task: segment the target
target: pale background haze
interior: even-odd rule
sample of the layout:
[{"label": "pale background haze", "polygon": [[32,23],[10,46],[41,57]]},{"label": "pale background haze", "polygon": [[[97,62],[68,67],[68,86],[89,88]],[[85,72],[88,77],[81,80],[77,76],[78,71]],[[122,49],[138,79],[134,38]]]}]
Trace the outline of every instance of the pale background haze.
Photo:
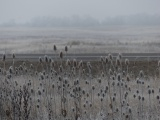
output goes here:
[{"label": "pale background haze", "polygon": [[89,15],[99,20],[105,19],[106,17],[110,17],[114,16],[123,15],[144,14],[151,14],[155,15],[156,14],[160,15],[160,0],[0,0],[0,23],[3,23],[7,21],[14,20],[17,22],[21,22],[21,23],[29,21],[34,18],[37,17],[49,16],[52,17],[69,17],[73,15],[77,15],[82,16]]}]

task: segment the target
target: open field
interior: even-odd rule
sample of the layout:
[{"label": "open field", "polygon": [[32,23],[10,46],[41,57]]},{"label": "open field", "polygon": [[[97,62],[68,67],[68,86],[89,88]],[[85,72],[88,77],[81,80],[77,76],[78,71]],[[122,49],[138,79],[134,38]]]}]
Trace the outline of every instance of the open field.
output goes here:
[{"label": "open field", "polygon": [[159,113],[160,111],[160,94],[159,89],[160,81],[160,62],[156,61],[134,61],[122,60],[123,56],[120,54],[115,58],[110,54],[105,57],[100,58],[98,61],[85,62],[81,61],[76,61],[76,59],[69,60],[65,60],[65,55],[61,53],[60,56],[55,59],[50,59],[50,56],[40,56],[39,62],[25,61],[14,61],[16,56],[7,62],[6,56],[2,56],[2,61],[0,64],[0,90],[1,94],[0,101],[0,115],[1,119],[15,120],[19,119],[30,120],[64,120],[79,120],[77,119],[85,120],[90,119],[101,120],[105,119],[112,120],[110,119],[119,120],[156,120],[160,119]]},{"label": "open field", "polygon": [[70,49],[69,50],[70,53],[120,53],[118,52],[125,53],[134,53],[132,52],[138,53],[140,52],[145,53],[153,52],[151,53],[159,52],[160,50],[160,27],[158,26],[141,26],[137,27],[133,26],[109,26],[107,27],[101,27],[79,28],[0,28],[0,49],[1,53],[13,53],[11,52],[20,53],[51,53],[53,52],[52,48],[55,43],[58,47],[58,51],[62,50],[64,45],[68,45]]},{"label": "open field", "polygon": [[[153,26],[147,27],[113,27],[108,28],[80,28],[20,28],[0,28],[0,49],[1,53],[0,70],[0,119],[3,120],[160,120],[160,61],[158,61],[160,48],[159,49],[160,41],[160,27]],[[100,57],[86,60],[76,58],[76,53],[84,53],[88,56],[86,53],[96,54]],[[122,54],[106,54],[107,53],[120,53],[137,53],[135,54],[135,59],[128,59]],[[156,53],[149,55],[153,55],[157,58],[148,57],[143,60],[139,58],[147,54],[140,54],[141,52],[146,53]],[[26,55],[35,55],[34,60]],[[69,58],[70,54],[74,55]]]}]

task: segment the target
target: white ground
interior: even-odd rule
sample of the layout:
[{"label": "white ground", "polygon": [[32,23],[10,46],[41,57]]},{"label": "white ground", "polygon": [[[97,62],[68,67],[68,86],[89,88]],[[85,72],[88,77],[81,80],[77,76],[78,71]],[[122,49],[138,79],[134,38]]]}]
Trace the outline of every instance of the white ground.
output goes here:
[{"label": "white ground", "polygon": [[143,27],[123,26],[108,26],[107,28],[102,27],[84,28],[0,28],[0,53],[5,53],[3,52],[10,53],[14,52],[17,53],[49,53],[53,52],[53,45],[56,44],[59,51],[64,50],[64,46],[67,45],[69,46],[69,52],[76,53],[94,53],[107,52],[105,53],[112,52],[110,53],[117,52],[124,52],[122,53],[129,52],[159,52],[160,50],[160,26],[147,26]]}]

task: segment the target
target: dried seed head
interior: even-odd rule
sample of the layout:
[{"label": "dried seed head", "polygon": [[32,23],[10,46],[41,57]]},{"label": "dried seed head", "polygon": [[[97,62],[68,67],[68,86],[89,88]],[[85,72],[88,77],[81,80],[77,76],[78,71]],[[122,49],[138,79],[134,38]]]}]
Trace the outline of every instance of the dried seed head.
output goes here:
[{"label": "dried seed head", "polygon": [[123,86],[123,82],[122,81],[121,86]]},{"label": "dried seed head", "polygon": [[102,56],[101,55],[100,60],[103,64],[104,60]]},{"label": "dried seed head", "polygon": [[37,105],[37,108],[39,108],[39,105]]},{"label": "dried seed head", "polygon": [[89,97],[89,93],[85,94],[88,96],[86,97]]},{"label": "dried seed head", "polygon": [[52,84],[52,88],[54,88],[54,86],[56,85]]},{"label": "dried seed head", "polygon": [[6,116],[9,117],[11,113],[10,110],[6,110]]},{"label": "dried seed head", "polygon": [[84,74],[85,73],[85,69],[83,69],[82,73]]},{"label": "dried seed head", "polygon": [[87,65],[88,69],[92,70],[90,69],[92,68],[90,62],[87,62]]},{"label": "dried seed head", "polygon": [[83,106],[85,109],[86,105],[85,102]]},{"label": "dried seed head", "polygon": [[72,108],[72,112],[76,111],[74,110],[76,109]]},{"label": "dried seed head", "polygon": [[159,100],[159,99],[160,98],[158,94],[156,98],[157,98],[157,100]]},{"label": "dried seed head", "polygon": [[101,83],[101,79],[98,79],[98,83]]},{"label": "dried seed head", "polygon": [[103,90],[101,88],[100,92],[103,93]]},{"label": "dried seed head", "polygon": [[82,93],[85,94],[85,90],[82,90]]},{"label": "dried seed head", "polygon": [[13,72],[13,67],[11,65],[9,68],[9,73],[12,74]]},{"label": "dried seed head", "polygon": [[59,70],[61,73],[63,70],[62,65],[60,65]]},{"label": "dried seed head", "polygon": [[30,69],[33,69],[33,64],[30,64]]},{"label": "dried seed head", "polygon": [[118,56],[116,59],[116,66],[120,66],[121,64],[121,62]]},{"label": "dried seed head", "polygon": [[112,85],[113,86],[115,86],[115,82],[113,80]]},{"label": "dried seed head", "polygon": [[48,63],[49,59],[48,61],[48,56],[46,54],[44,57],[46,63]]},{"label": "dried seed head", "polygon": [[62,81],[62,79],[59,75],[59,81]]},{"label": "dried seed head", "polygon": [[113,60],[113,56],[110,54],[108,54],[108,58],[111,60]]},{"label": "dried seed head", "polygon": [[127,120],[129,117],[129,115],[128,115],[125,116]]},{"label": "dried seed head", "polygon": [[76,59],[73,59],[73,65],[76,69],[77,63]]},{"label": "dried seed head", "polygon": [[49,57],[49,63],[53,62],[52,61],[51,57]]},{"label": "dried seed head", "polygon": [[89,106],[92,107],[92,103],[90,103]]},{"label": "dried seed head", "polygon": [[143,71],[141,69],[140,74],[141,79],[144,75]]},{"label": "dried seed head", "polygon": [[129,83],[130,79],[130,78],[128,74],[126,79]]},{"label": "dried seed head", "polygon": [[115,80],[115,76],[112,76],[112,80]]},{"label": "dried seed head", "polygon": [[34,91],[32,87],[31,92],[32,94]]},{"label": "dried seed head", "polygon": [[40,99],[37,99],[37,102],[40,102]]},{"label": "dried seed head", "polygon": [[96,89],[95,88],[94,84],[93,86],[92,84],[92,90]]},{"label": "dried seed head", "polygon": [[15,54],[13,52],[12,57],[14,60],[15,58]]},{"label": "dried seed head", "polygon": [[148,92],[148,94],[151,94],[151,89],[149,89]]},{"label": "dried seed head", "polygon": [[122,80],[121,79],[121,75],[119,73],[118,75],[118,81]]},{"label": "dried seed head", "polygon": [[106,55],[105,60],[106,65],[109,61],[108,57]]},{"label": "dried seed head", "polygon": [[133,97],[135,98],[136,96],[134,93]]},{"label": "dried seed head", "polygon": [[116,112],[120,111],[118,110],[120,109],[116,108]]},{"label": "dried seed head", "polygon": [[132,114],[132,109],[131,108],[128,109],[130,114],[131,112]]},{"label": "dried seed head", "polygon": [[126,73],[125,72],[124,70],[122,73],[122,74],[124,77]]},{"label": "dried seed head", "polygon": [[112,100],[115,101],[115,97],[113,97]]},{"label": "dried seed head", "polygon": [[138,78],[136,82],[138,85],[140,82]]},{"label": "dried seed head", "polygon": [[40,76],[42,81],[43,79],[44,81],[44,76],[42,72]]},{"label": "dried seed head", "polygon": [[61,51],[59,55],[60,59],[64,58],[63,57],[63,52]]},{"label": "dried seed head", "polygon": [[66,66],[70,66],[71,64],[70,60],[68,59],[67,58],[66,65]]},{"label": "dried seed head", "polygon": [[142,97],[142,101],[146,100],[144,99],[146,98]]},{"label": "dried seed head", "polygon": [[79,63],[78,68],[79,68],[83,67],[83,63],[82,59]]},{"label": "dried seed head", "polygon": [[29,72],[28,71],[26,67],[25,69],[25,73]]},{"label": "dried seed head", "polygon": [[102,71],[101,76],[104,77],[104,73]]},{"label": "dried seed head", "polygon": [[76,81],[76,85],[78,85],[79,84],[79,80],[77,79]]},{"label": "dried seed head", "polygon": [[126,83],[125,86],[126,89],[128,87]]},{"label": "dried seed head", "polygon": [[69,51],[68,50],[68,47],[66,45],[65,47],[65,52]]},{"label": "dried seed head", "polygon": [[41,95],[41,91],[39,89],[38,94],[39,95]]},{"label": "dried seed head", "polygon": [[118,57],[121,61],[122,58],[122,55],[123,54],[119,53],[118,56]]},{"label": "dried seed head", "polygon": [[2,59],[3,62],[5,62],[6,58],[6,56],[7,55],[3,54]]},{"label": "dried seed head", "polygon": [[141,100],[141,96],[138,96],[138,99]]},{"label": "dried seed head", "polygon": [[154,94],[154,89],[152,89],[152,93]]},{"label": "dried seed head", "polygon": [[39,63],[42,63],[42,59],[43,58],[39,57]]},{"label": "dried seed head", "polygon": [[125,59],[125,65],[129,66],[127,65],[129,65],[129,60],[127,59]]},{"label": "dried seed head", "polygon": [[54,51],[58,50],[57,49],[56,45],[54,45],[53,48]]},{"label": "dried seed head", "polygon": [[23,62],[23,66],[26,66],[26,64],[27,63]]},{"label": "dried seed head", "polygon": [[139,90],[137,90],[136,92],[138,95],[139,91]]},{"label": "dried seed head", "polygon": [[113,73],[111,69],[109,69],[109,75],[113,75]]},{"label": "dried seed head", "polygon": [[55,63],[52,59],[51,66],[54,67],[55,65]]}]

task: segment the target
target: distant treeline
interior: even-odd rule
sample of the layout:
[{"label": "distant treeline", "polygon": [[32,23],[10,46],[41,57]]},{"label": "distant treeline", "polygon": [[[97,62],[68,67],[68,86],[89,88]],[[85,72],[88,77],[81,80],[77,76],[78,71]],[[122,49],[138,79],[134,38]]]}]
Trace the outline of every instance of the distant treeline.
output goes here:
[{"label": "distant treeline", "polygon": [[108,17],[103,20],[99,20],[90,16],[85,16],[81,17],[77,15],[75,15],[71,17],[37,17],[33,19],[28,22],[22,24],[22,23],[20,24],[13,20],[10,21],[2,24],[0,26],[14,26],[39,27],[84,27],[99,26],[116,25],[160,25],[160,15],[156,15],[140,14],[135,14],[137,15],[124,16]]}]

